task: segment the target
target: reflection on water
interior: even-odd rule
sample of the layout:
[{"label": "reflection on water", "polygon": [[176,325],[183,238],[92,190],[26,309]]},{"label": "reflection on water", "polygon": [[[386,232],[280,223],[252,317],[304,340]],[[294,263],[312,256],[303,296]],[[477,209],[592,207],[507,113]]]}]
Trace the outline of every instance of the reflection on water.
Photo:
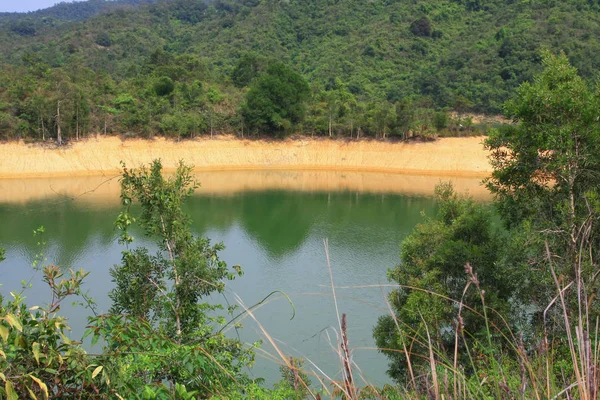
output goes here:
[{"label": "reflection on water", "polygon": [[[333,376],[338,372],[337,360],[325,333],[335,336],[333,329],[337,325],[323,243],[323,238],[328,238],[335,285],[352,287],[361,285],[387,283],[386,270],[398,264],[400,240],[421,220],[421,212],[432,216],[434,204],[424,188],[416,183],[420,178],[401,176],[407,182],[413,181],[412,190],[403,194],[393,191],[376,190],[372,193],[349,189],[359,183],[332,184],[342,175],[310,173],[322,180],[323,189],[299,191],[309,180],[304,174],[288,172],[267,177],[247,178],[249,182],[281,182],[267,190],[253,183],[241,188],[228,181],[238,174],[210,175],[214,178],[203,180],[205,189],[191,199],[186,207],[193,220],[195,232],[226,244],[222,257],[229,265],[240,264],[244,270],[244,276],[228,284],[227,301],[235,304],[235,294],[250,306],[274,290],[283,290],[293,298],[297,313],[292,321],[290,307],[284,299],[270,302],[255,313],[256,317],[279,343],[286,354],[306,357]],[[99,312],[106,312],[109,306],[107,295],[112,286],[108,270],[119,261],[121,248],[117,243],[113,222],[119,210],[116,192],[104,198],[97,191],[73,200],[65,196],[31,196],[25,201],[0,203],[0,247],[7,247],[7,260],[0,265],[1,293],[20,288],[21,279],[29,280],[33,273],[30,265],[40,249],[31,232],[39,226],[45,226],[46,259],[65,268],[83,268],[91,272],[86,286],[98,302]],[[338,291],[340,310],[348,314],[350,344],[355,350],[354,358],[370,382],[385,384],[386,359],[375,351],[371,331],[379,315],[385,313],[384,290],[378,287],[370,289],[346,289]],[[269,384],[279,379],[277,365],[261,352],[254,374],[267,377]],[[74,327],[74,337],[82,333],[88,311],[81,308],[64,308]],[[244,330],[228,332],[250,342],[262,337],[257,325],[246,317]],[[48,301],[48,295],[39,284],[39,273],[33,276],[34,290],[25,291],[30,304]],[[375,174],[367,176],[359,174],[361,188],[394,179],[398,185],[401,179]],[[211,182],[221,182],[230,189],[219,192]],[[97,183],[77,183],[79,189]],[[273,350],[266,344],[263,349],[273,355]],[[285,183],[285,176],[297,183]],[[133,231],[134,236],[140,238],[142,233]],[[220,296],[211,300],[225,302]]]},{"label": "reflection on water", "polygon": [[[271,170],[259,170],[243,171],[218,171],[198,172],[196,176],[201,185],[199,193],[226,195],[250,191],[279,190],[308,191],[355,191],[363,193],[395,193],[427,196],[431,194],[435,185],[441,180],[452,181],[456,189],[461,192],[468,191],[475,199],[487,199],[491,196],[481,184],[481,178],[473,177],[439,177],[428,175],[411,175],[367,172],[306,170],[302,171],[288,170],[283,171]],[[13,179],[0,180],[0,203],[22,203],[50,198],[54,201],[58,198],[92,202],[97,205],[113,205],[119,202],[119,188],[118,176],[91,176],[89,177],[72,177]]]}]

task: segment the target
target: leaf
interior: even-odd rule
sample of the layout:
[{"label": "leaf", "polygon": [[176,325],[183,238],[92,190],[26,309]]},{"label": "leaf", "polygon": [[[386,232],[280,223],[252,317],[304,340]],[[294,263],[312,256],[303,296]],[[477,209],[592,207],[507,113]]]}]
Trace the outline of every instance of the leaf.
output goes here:
[{"label": "leaf", "polygon": [[9,328],[3,325],[0,325],[0,337],[6,342],[8,338],[9,333],[8,329]]},{"label": "leaf", "polygon": [[4,318],[9,324],[20,332],[22,332],[22,326],[19,320],[12,314],[7,314],[5,318]]},{"label": "leaf", "polygon": [[6,355],[3,350],[0,349],[0,356],[5,359],[6,359]]},{"label": "leaf", "polygon": [[66,336],[66,335],[61,332],[60,334],[62,338],[65,343],[65,344],[70,345],[72,344],[72,340]]},{"label": "leaf", "polygon": [[0,372],[0,379],[1,379],[6,382],[6,376],[4,375],[5,374]]},{"label": "leaf", "polygon": [[99,366],[95,368],[92,374],[92,379],[93,379],[102,371],[103,367],[104,366]]},{"label": "leaf", "polygon": [[15,392],[14,389],[12,382],[11,382],[7,380],[5,384],[5,388],[6,396],[7,400],[18,400],[18,396]]},{"label": "leaf", "polygon": [[44,400],[47,400],[48,398],[48,390],[47,385],[38,378],[30,374],[31,375],[27,375],[38,384],[44,395]]},{"label": "leaf", "polygon": [[86,338],[95,331],[93,330],[95,329],[89,328],[91,329],[87,329],[84,334],[82,338],[82,341]]},{"label": "leaf", "polygon": [[32,349],[34,357],[37,363],[39,364],[39,360],[41,352],[40,349],[40,344],[36,342],[35,341],[32,345]]},{"label": "leaf", "polygon": [[37,397],[33,391],[28,387],[27,388],[27,389],[31,398],[31,399],[36,400],[37,400]]},{"label": "leaf", "polygon": [[156,398],[156,395],[153,389],[148,386],[145,386],[142,393],[142,398],[145,399],[151,399]]}]

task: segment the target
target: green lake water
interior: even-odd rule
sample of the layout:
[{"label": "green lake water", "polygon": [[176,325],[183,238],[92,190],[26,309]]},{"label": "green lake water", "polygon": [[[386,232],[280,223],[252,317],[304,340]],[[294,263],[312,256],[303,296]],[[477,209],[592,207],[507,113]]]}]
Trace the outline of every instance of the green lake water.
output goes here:
[{"label": "green lake water", "polygon": [[[384,297],[389,288],[377,285],[387,284],[386,271],[399,263],[400,242],[422,218],[421,213],[433,215],[435,206],[431,196],[350,191],[253,190],[234,193],[195,195],[187,205],[195,233],[224,243],[226,247],[221,256],[230,266],[238,264],[244,269],[244,276],[228,283],[225,296],[213,296],[212,301],[236,303],[236,295],[247,305],[252,305],[274,290],[285,291],[294,302],[297,316],[291,321],[292,309],[283,297],[272,301],[257,310],[255,316],[277,343],[283,353],[310,359],[304,364],[310,369],[311,361],[332,378],[339,378],[339,363],[334,350],[337,322],[323,240],[328,239],[331,265],[340,311],[347,314],[349,339],[354,361],[366,381],[380,385],[390,381],[385,374],[387,363],[385,358],[375,350],[371,332],[378,317],[386,312]],[[106,312],[110,306],[107,292],[113,287],[108,269],[119,262],[121,249],[113,223],[119,211],[118,202],[94,202],[57,196],[17,203],[0,203],[0,247],[6,248],[7,260],[0,264],[0,292],[20,291],[22,280],[31,281],[34,288],[25,290],[30,305],[49,301],[49,293],[30,266],[40,250],[32,231],[43,225],[46,263],[55,263],[63,268],[84,269],[91,272],[85,283],[90,295],[97,301],[99,312]],[[278,380],[278,356],[266,341],[257,355],[257,365],[250,373],[254,376],[263,376],[270,384]],[[89,312],[86,308],[69,306],[62,310],[70,319],[74,338],[81,337]],[[251,343],[263,336],[256,323],[246,317],[243,330],[227,332]]]}]

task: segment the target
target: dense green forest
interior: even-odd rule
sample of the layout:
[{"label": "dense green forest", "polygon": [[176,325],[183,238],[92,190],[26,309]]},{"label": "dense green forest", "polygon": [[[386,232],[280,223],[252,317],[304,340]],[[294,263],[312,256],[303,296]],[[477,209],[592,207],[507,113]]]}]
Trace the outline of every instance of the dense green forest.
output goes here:
[{"label": "dense green forest", "polygon": [[175,0],[152,2],[125,0],[116,3],[94,0],[75,4],[60,4],[48,10],[0,17],[0,65],[0,137],[6,139],[22,138],[68,140],[95,133],[115,133],[146,137],[157,134],[180,137],[222,133],[282,136],[300,132],[310,135],[404,137],[409,133],[429,135],[439,132],[470,130],[467,112],[501,114],[502,105],[522,82],[529,81],[540,68],[540,49],[563,50],[588,82],[594,79],[599,64],[600,6],[596,0],[551,1],[451,0],[410,1],[372,0],[285,1],[267,0]]},{"label": "dense green forest", "polygon": [[[42,18],[45,23],[53,23],[53,20],[66,21],[82,21],[99,14],[114,11],[118,9],[132,9],[140,5],[155,2],[158,0],[88,0],[79,2],[57,2],[54,6],[38,10],[25,13],[5,12],[0,12],[0,21],[19,21],[21,26],[26,26],[32,23],[31,18]],[[20,24],[15,24],[10,27],[15,27]]]}]

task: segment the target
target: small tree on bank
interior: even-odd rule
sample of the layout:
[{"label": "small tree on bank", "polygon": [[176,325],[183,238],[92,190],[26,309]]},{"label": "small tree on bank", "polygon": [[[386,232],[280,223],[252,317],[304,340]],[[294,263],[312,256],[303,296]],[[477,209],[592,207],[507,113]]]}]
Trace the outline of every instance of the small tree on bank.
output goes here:
[{"label": "small tree on bank", "polygon": [[248,92],[245,103],[242,107],[242,114],[246,123],[253,132],[265,132],[273,136],[283,136],[303,121],[306,111],[306,104],[310,97],[310,89],[305,79],[282,63],[275,63],[268,67],[265,73],[256,79]]},{"label": "small tree on bank", "polygon": [[[225,338],[216,328],[208,312],[221,307],[201,301],[208,294],[224,291],[224,281],[235,277],[219,257],[218,252],[224,248],[222,244],[211,245],[210,239],[197,237],[191,231],[189,216],[182,210],[182,206],[198,186],[191,174],[191,168],[181,163],[172,178],[163,177],[161,161],[155,160],[150,167],[132,170],[123,165],[121,184],[121,198],[124,209],[115,223],[122,232],[120,241],[129,246],[133,240],[128,231],[133,222],[139,224],[148,239],[153,240],[158,250],[154,255],[145,247],[124,250],[121,263],[110,270],[116,287],[108,294],[113,302],[110,315],[96,320],[97,332],[101,332],[110,346],[109,352],[131,354],[144,353],[146,358],[122,359],[115,370],[123,371],[125,362],[127,372],[121,381],[138,380],[138,386],[164,380],[184,384],[189,388],[208,395],[244,380],[240,368],[253,362],[253,352],[245,349],[239,341]],[[140,210],[138,218],[132,217],[132,205],[139,203]],[[218,319],[216,325],[224,322]]]},{"label": "small tree on bank", "polygon": [[[494,171],[486,186],[496,195],[496,203],[506,224],[517,229],[531,231],[528,240],[530,248],[534,237],[538,238],[538,257],[526,261],[530,268],[540,268],[540,278],[546,279],[554,289],[544,242],[548,242],[557,273],[584,280],[590,296],[597,288],[595,262],[600,245],[598,188],[600,183],[600,97],[597,91],[592,91],[571,65],[564,53],[556,56],[546,51],[543,55],[544,71],[530,83],[525,83],[518,89],[517,96],[505,106],[508,116],[520,125],[491,132],[484,145],[491,151],[491,161]],[[554,296],[553,289],[548,295]]]},{"label": "small tree on bank", "polygon": [[[117,286],[109,293],[113,301],[112,312],[140,317],[159,324],[160,328],[180,342],[184,342],[196,339],[196,331],[206,323],[206,310],[214,307],[201,303],[201,299],[213,292],[222,292],[225,286],[224,279],[234,279],[234,274],[229,272],[224,261],[219,259],[218,252],[225,247],[220,243],[212,246],[209,239],[195,237],[191,230],[189,217],[182,209],[183,204],[193,193],[198,186],[192,177],[190,167],[180,164],[174,177],[166,180],[162,174],[162,163],[156,159],[149,169],[131,170],[124,165],[121,181],[121,198],[124,209],[117,221],[117,227],[122,230],[121,241],[130,245],[133,239],[128,233],[128,227],[136,221],[148,237],[154,240],[159,250],[156,255],[150,255],[148,249],[141,247],[123,252],[122,265],[113,267],[111,274]],[[131,215],[131,206],[138,201],[142,211],[137,219]]]}]

